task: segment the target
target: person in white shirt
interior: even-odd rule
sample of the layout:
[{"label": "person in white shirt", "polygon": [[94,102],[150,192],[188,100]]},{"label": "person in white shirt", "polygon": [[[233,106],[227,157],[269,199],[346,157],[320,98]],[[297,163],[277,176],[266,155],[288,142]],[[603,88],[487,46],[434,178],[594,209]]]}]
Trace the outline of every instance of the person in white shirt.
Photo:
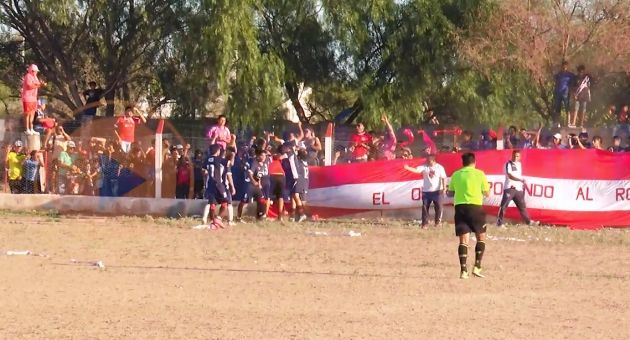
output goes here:
[{"label": "person in white shirt", "polygon": [[497,226],[502,226],[505,211],[512,200],[518,209],[523,220],[529,225],[538,225],[539,223],[531,220],[527,212],[524,193],[524,186],[526,181],[522,174],[522,165],[520,161],[521,153],[518,149],[512,152],[512,159],[505,164],[504,169],[506,176],[504,186],[504,190],[498,215]]},{"label": "person in white shirt", "polygon": [[422,199],[423,203],[422,210],[422,228],[426,228],[428,224],[429,212],[429,208],[433,202],[435,213],[435,225],[437,226],[441,223],[442,215],[442,198],[446,192],[446,188],[445,181],[447,176],[443,166],[437,163],[434,155],[427,155],[427,164],[416,167],[416,168],[405,165],[404,168],[408,171],[418,174],[422,174],[423,178],[423,182]]}]

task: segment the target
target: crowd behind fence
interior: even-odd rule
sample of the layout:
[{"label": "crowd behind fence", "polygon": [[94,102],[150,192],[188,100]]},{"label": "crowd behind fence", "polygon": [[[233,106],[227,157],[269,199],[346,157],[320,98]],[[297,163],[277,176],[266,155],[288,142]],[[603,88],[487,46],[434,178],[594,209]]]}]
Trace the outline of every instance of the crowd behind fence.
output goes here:
[{"label": "crowd behind fence", "polygon": [[[155,122],[145,122],[130,108],[122,117],[92,120],[67,128],[55,122],[37,122],[34,129],[40,133],[25,135],[8,126],[1,159],[5,160],[4,191],[15,193],[45,193],[65,195],[155,197]],[[366,131],[362,124],[335,127],[331,159],[331,164],[358,162],[387,159],[408,159],[441,152],[475,151],[502,148],[535,149],[597,149],[619,152],[629,151],[630,125],[620,122],[614,129],[600,130],[601,135],[589,135],[585,130],[568,130],[563,133],[557,130],[538,129],[533,131],[511,126],[503,132],[483,129],[476,132],[454,128],[446,129],[438,125],[427,124],[421,129],[409,127],[394,130],[385,116],[381,130]],[[262,133],[258,136],[240,131],[222,136],[210,136],[212,128],[197,136],[179,136],[176,131],[167,131],[162,145],[162,173],[161,198],[204,198],[206,179],[203,169],[209,145],[217,143],[234,148],[235,157],[232,168],[237,193],[234,198],[240,199],[247,175],[243,165],[252,162],[252,150],[259,144],[270,157],[280,146],[288,144],[297,149],[306,150],[308,166],[325,166],[324,143],[326,125],[311,127],[294,126],[284,131]]]}]

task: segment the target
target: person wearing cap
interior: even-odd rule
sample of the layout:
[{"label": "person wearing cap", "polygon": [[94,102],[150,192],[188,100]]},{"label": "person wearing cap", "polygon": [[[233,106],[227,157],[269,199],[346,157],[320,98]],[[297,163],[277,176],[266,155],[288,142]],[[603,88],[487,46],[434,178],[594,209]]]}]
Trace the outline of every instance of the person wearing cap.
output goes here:
[{"label": "person wearing cap", "polygon": [[66,192],[68,181],[68,173],[73,170],[73,159],[71,156],[74,152],[76,148],[76,144],[72,141],[68,141],[66,145],[66,149],[59,154],[58,163],[59,170],[58,171],[57,182],[58,194],[64,194],[68,192]]},{"label": "person wearing cap", "polygon": [[23,144],[21,140],[16,140],[13,145],[11,149],[7,154],[5,161],[8,178],[9,186],[11,193],[18,194],[24,192],[23,179],[23,171],[22,165],[26,157],[23,151]]},{"label": "person wearing cap", "polygon": [[40,134],[33,130],[33,124],[35,113],[38,107],[38,92],[39,88],[45,86],[45,82],[39,80],[37,76],[39,69],[35,63],[29,66],[28,70],[23,79],[23,84],[21,94],[21,99],[23,108],[25,127],[25,133],[28,135],[35,135]]},{"label": "person wearing cap", "polygon": [[567,149],[567,146],[562,144],[562,135],[559,133],[554,133],[556,134],[552,135],[550,140],[546,149],[552,149],[562,150]]},{"label": "person wearing cap", "polygon": [[141,123],[139,122],[146,123],[146,118],[141,114],[137,116],[134,116],[134,112],[137,110],[132,106],[126,106],[124,116],[118,118],[114,126],[115,128],[115,133],[120,143],[122,149],[125,153],[129,153],[131,148],[131,144],[135,141],[135,127]]}]

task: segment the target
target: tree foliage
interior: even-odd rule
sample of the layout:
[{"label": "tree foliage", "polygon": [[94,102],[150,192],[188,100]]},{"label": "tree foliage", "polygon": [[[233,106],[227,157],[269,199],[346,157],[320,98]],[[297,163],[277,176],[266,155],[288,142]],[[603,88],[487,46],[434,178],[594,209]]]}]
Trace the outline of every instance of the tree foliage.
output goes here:
[{"label": "tree foliage", "polygon": [[[106,87],[108,102],[132,102],[146,96],[155,108],[167,101],[175,101],[175,115],[197,119],[209,114],[226,113],[232,124],[249,127],[267,124],[278,117],[281,105],[289,99],[304,123],[330,119],[348,107],[362,122],[376,126],[382,113],[388,113],[396,125],[419,124],[427,107],[434,108],[443,121],[461,124],[500,124],[514,119],[524,123],[547,118],[551,101],[552,74],[562,59],[587,64],[598,80],[596,92],[603,101],[620,100],[628,89],[630,19],[630,2],[623,0],[357,0],[54,0],[10,0],[0,3],[0,21],[24,40],[25,58],[16,51],[16,39],[4,36],[1,40],[0,80],[17,91],[26,64],[34,62],[42,67],[44,77],[53,84],[44,93],[64,104],[69,112],[79,112],[84,103],[80,95],[88,80],[96,80]],[[311,99],[304,108],[301,88],[313,89]],[[115,106],[109,105],[107,114],[113,114]]]}]

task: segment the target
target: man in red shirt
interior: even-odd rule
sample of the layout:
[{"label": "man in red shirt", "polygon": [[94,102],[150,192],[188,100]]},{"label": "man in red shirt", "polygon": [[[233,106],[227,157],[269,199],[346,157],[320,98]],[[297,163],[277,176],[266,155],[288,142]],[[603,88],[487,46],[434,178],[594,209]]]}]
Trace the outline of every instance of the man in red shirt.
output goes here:
[{"label": "man in red shirt", "polygon": [[135,127],[141,122],[146,124],[146,118],[141,114],[137,116],[133,116],[135,108],[131,106],[127,106],[125,110],[124,116],[118,118],[114,126],[115,128],[115,133],[120,143],[122,150],[126,153],[130,152],[131,145],[135,140]]},{"label": "man in red shirt", "polygon": [[356,126],[356,133],[352,135],[351,139],[352,157],[352,162],[356,163],[361,162],[366,162],[368,159],[368,155],[370,147],[372,143],[372,136],[366,133],[364,127],[363,123],[358,123]]}]

